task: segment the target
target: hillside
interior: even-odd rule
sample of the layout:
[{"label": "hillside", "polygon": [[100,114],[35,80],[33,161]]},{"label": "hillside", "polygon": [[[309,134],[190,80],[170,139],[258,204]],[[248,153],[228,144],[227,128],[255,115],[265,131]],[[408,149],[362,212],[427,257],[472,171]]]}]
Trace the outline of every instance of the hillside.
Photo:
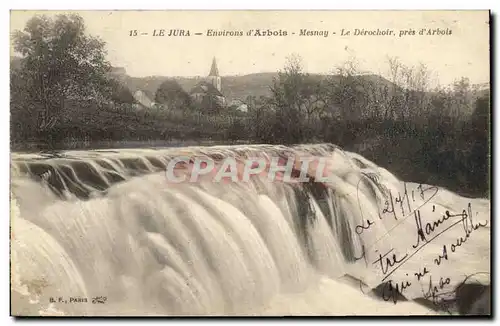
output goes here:
[{"label": "hillside", "polygon": [[[229,103],[235,99],[245,100],[249,95],[257,97],[270,95],[270,87],[273,83],[273,79],[278,76],[278,72],[266,72],[235,76],[222,76],[222,91]],[[125,69],[121,67],[114,67],[111,73],[112,76],[118,80],[133,93],[139,90],[143,91],[150,99],[154,100],[155,94],[161,83],[170,78],[175,79],[185,91],[189,92],[196,84],[204,79],[204,77],[179,77],[159,76],[135,77],[127,75]],[[379,75],[373,74],[358,75],[362,82],[374,85],[387,85],[390,90],[398,87],[393,83]],[[474,98],[489,92],[489,83],[484,84],[472,85],[477,91]],[[21,64],[19,57],[10,57],[11,69],[19,69]],[[318,80],[324,80],[329,75],[311,74],[311,77]],[[331,76],[334,81],[336,76]],[[430,90],[430,94],[435,93]]]},{"label": "hillside", "polygon": [[[270,72],[265,73],[259,73],[237,76],[222,76],[222,91],[229,102],[235,99],[245,100],[249,95],[257,97],[270,95],[270,87],[273,83],[273,79],[278,76],[278,73]],[[188,92],[200,81],[204,79],[203,77],[174,77],[160,76],[138,77],[133,77],[126,75],[121,75],[119,79],[133,92],[140,90],[144,91],[150,98],[154,98],[156,91],[163,81],[169,78],[174,78],[180,84],[182,88]],[[372,83],[385,83],[391,87],[397,87],[392,83],[383,77],[376,75],[362,75],[357,77]],[[316,79],[322,80],[328,77],[327,75],[313,74],[311,76]]]},{"label": "hillside", "polygon": [[[222,76],[222,90],[228,101],[235,99],[240,99],[244,100],[248,95],[258,96],[264,96],[269,95],[269,86],[272,85],[273,78],[278,75],[275,73],[260,73],[251,75],[237,76]],[[175,79],[184,90],[188,92],[199,82],[205,79],[202,77],[176,77],[160,76],[134,77],[126,75],[121,75],[117,78],[134,93],[138,90],[142,90],[153,99],[160,84],[170,78]]]},{"label": "hillside", "polygon": [[[257,97],[270,95],[270,87],[273,83],[273,79],[278,76],[278,72],[265,72],[245,75],[233,76],[222,76],[222,91],[229,103],[235,99],[245,100],[249,95]],[[148,97],[154,100],[155,94],[161,83],[170,78],[175,79],[185,91],[189,92],[196,84],[204,79],[204,77],[180,77],[158,76],[136,77],[127,75],[125,68],[114,66],[110,74],[118,80],[133,93],[139,90],[143,91]],[[376,75],[361,75],[357,77],[372,83],[385,83],[391,86],[392,89],[395,85],[383,77]],[[21,64],[21,59],[15,56],[10,58],[11,69],[19,69]],[[329,75],[311,74],[313,78],[320,80],[327,78]]]}]

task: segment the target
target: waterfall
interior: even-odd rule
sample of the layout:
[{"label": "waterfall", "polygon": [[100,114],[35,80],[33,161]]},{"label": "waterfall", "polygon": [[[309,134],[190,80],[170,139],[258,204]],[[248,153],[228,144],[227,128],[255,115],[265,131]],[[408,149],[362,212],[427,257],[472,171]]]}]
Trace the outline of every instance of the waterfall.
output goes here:
[{"label": "waterfall", "polygon": [[[415,282],[414,273],[421,273],[425,263],[432,272],[432,282],[439,284],[440,277],[449,278],[448,291],[459,284],[464,276],[490,270],[490,200],[463,198],[446,189],[403,182],[387,171],[357,154],[348,152],[330,144],[288,147],[265,145],[196,147],[161,149],[70,151],[52,155],[13,153],[11,167],[11,249],[13,313],[38,315],[50,310],[67,315],[185,315],[364,314],[376,313],[393,314],[430,313],[434,311],[410,300],[422,298],[429,281]],[[331,173],[328,181],[294,184],[271,182],[259,175],[246,182],[219,183],[204,182],[172,184],[166,181],[165,169],[172,158],[181,155],[208,157],[219,162],[229,157],[245,158],[289,155],[325,157]],[[419,234],[416,226],[417,210],[423,230],[442,216],[451,216],[434,229],[457,224],[434,240],[414,249]],[[412,285],[400,292],[407,301],[395,303],[380,298],[375,290],[392,279],[394,285],[411,279]],[[467,235],[465,244],[457,248],[456,239],[463,235],[463,211],[471,212],[475,222],[484,226]],[[408,258],[399,268],[384,271],[385,257],[402,259],[406,253]],[[449,248],[446,262],[438,266],[432,261],[443,251],[442,246],[455,244],[453,254]],[[387,206],[400,196],[393,208]]]}]

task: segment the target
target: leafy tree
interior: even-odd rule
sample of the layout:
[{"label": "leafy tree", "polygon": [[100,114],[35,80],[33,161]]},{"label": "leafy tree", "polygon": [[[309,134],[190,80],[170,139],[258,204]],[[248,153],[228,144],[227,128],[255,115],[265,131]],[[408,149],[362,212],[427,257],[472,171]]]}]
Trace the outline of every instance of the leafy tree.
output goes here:
[{"label": "leafy tree", "polygon": [[32,103],[26,102],[27,96],[27,89],[26,80],[22,78],[20,71],[12,69],[10,75],[10,87],[11,95],[10,99],[11,117],[11,139],[21,140],[25,141],[29,139],[31,135],[30,133],[38,128],[37,123],[37,112]]},{"label": "leafy tree", "polygon": [[111,100],[118,103],[126,103],[131,104],[136,103],[136,100],[130,90],[117,80],[113,79],[112,78],[109,82],[109,89]]},{"label": "leafy tree", "polygon": [[[23,81],[15,81],[14,84],[23,84],[24,107],[30,106],[36,113],[36,133],[51,133],[61,120],[67,101],[89,101],[102,102],[109,93],[109,84],[108,73],[110,69],[110,65],[106,59],[105,43],[98,38],[85,33],[85,23],[80,15],[72,14],[70,15],[59,15],[52,19],[46,16],[35,16],[28,21],[23,31],[17,30],[12,35],[14,49],[21,57],[20,70],[15,78]],[[17,87],[12,92],[20,91]]]},{"label": "leafy tree", "polygon": [[191,106],[191,99],[189,95],[179,84],[176,80],[172,79],[166,79],[159,87],[155,95],[155,102],[165,105],[170,109],[183,109],[187,108]]},{"label": "leafy tree", "polygon": [[205,94],[202,98],[201,102],[198,103],[198,107],[200,110],[209,114],[220,114],[224,112],[224,108],[225,108],[222,101],[216,96],[216,95],[208,93],[210,94]]}]

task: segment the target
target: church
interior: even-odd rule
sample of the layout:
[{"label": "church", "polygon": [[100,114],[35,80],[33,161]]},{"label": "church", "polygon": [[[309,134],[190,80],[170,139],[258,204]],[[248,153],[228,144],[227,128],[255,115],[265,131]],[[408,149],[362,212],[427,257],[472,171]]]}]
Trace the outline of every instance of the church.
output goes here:
[{"label": "church", "polygon": [[208,76],[202,81],[197,84],[191,89],[190,94],[194,101],[196,103],[208,109],[213,109],[215,106],[220,108],[226,106],[226,99],[222,92],[221,76],[220,77],[215,57],[214,56],[212,63],[210,71]]}]

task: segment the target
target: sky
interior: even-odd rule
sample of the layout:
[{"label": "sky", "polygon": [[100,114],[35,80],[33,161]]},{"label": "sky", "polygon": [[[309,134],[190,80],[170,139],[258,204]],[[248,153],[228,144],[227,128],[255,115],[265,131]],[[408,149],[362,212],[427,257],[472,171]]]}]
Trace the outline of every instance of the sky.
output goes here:
[{"label": "sky", "polygon": [[[432,82],[446,85],[463,76],[469,78],[472,83],[488,83],[490,78],[489,55],[489,11],[203,11],[77,11],[85,20],[88,33],[101,37],[107,43],[108,59],[114,66],[124,67],[129,75],[139,77],[155,75],[168,76],[205,76],[209,73],[212,57],[216,57],[220,75],[241,75],[260,72],[274,72],[284,67],[287,57],[293,54],[300,55],[306,72],[315,73],[330,73],[349,58],[356,58],[360,70],[389,77],[387,57],[398,57],[403,64],[410,66],[424,63],[432,73]],[[288,35],[268,37],[264,36],[206,36],[208,29],[220,31],[241,31],[245,34],[250,29],[286,31]],[[44,11],[11,11],[11,31],[24,28],[27,21],[35,14],[53,15],[66,12]],[[189,30],[191,37],[152,37],[154,29],[164,29],[167,34],[171,28]],[[354,30],[393,30],[395,35],[383,36],[353,36]],[[450,35],[418,35],[422,28],[452,31]],[[299,36],[301,29],[312,31],[329,31],[328,37],[318,36]],[[415,31],[416,35],[399,36],[402,30]],[[131,29],[149,35],[129,36]],[[342,30],[351,31],[351,35],[342,35]],[[199,37],[193,33],[204,33]]]}]

